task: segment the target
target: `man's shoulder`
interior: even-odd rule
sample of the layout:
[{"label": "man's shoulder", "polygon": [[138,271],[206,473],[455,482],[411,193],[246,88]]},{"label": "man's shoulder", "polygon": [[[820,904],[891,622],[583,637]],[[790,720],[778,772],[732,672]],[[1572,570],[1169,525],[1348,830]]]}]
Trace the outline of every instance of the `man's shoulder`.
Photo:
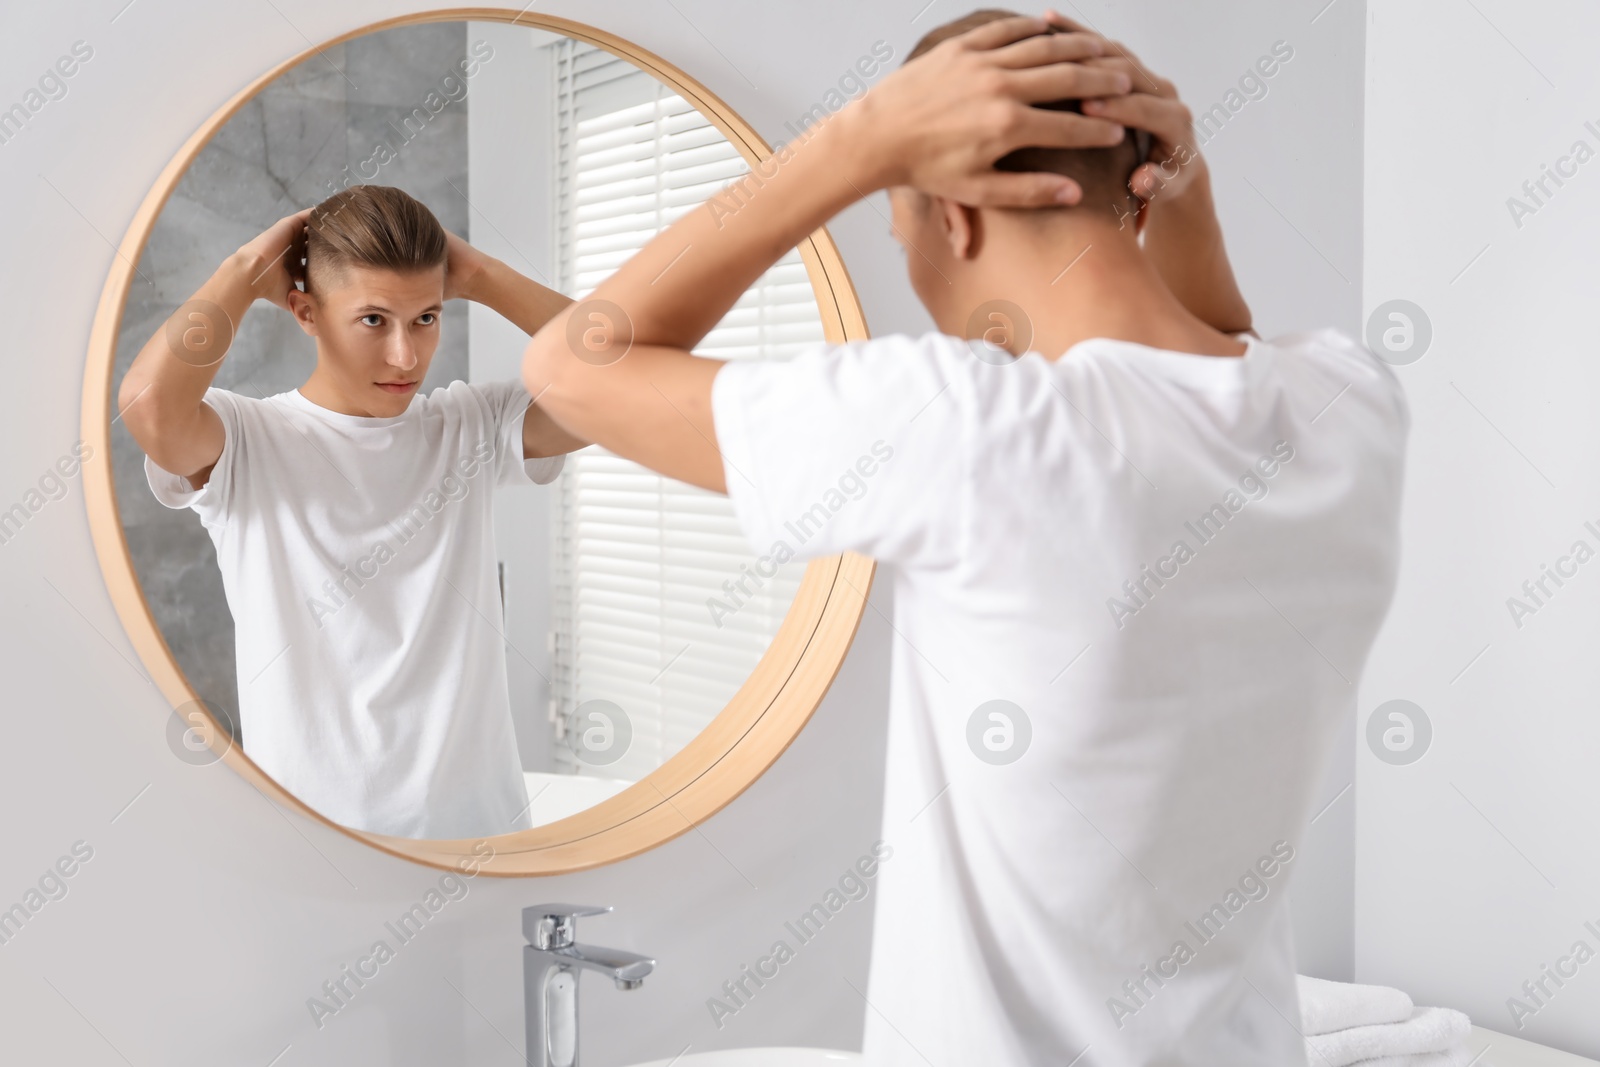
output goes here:
[{"label": "man's shoulder", "polygon": [[224,404],[239,409],[262,409],[270,405],[278,405],[303,399],[296,386],[276,393],[262,395],[244,390],[210,385],[201,398],[216,405]]},{"label": "man's shoulder", "polygon": [[259,398],[213,385],[207,388],[203,395],[203,399],[209,402],[225,403],[236,406],[254,401],[259,402]]},{"label": "man's shoulder", "polygon": [[503,424],[526,409],[531,398],[520,379],[480,382],[456,379],[415,397],[409,410],[425,421],[442,419],[448,423],[471,425]]},{"label": "man's shoulder", "polygon": [[746,399],[765,394],[777,399],[806,397],[813,403],[833,403],[858,411],[895,411],[914,399],[918,408],[952,387],[959,396],[971,394],[963,379],[970,374],[974,359],[963,340],[931,331],[923,334],[889,334],[877,337],[813,345],[786,359],[736,360],[725,363],[714,383],[713,393],[729,399],[736,393]]},{"label": "man's shoulder", "polygon": [[965,349],[962,341],[932,332],[920,335],[896,334],[809,346],[787,358],[725,360],[712,381],[711,403],[719,434],[774,441],[792,448],[792,433],[871,435],[893,427],[897,433],[953,434],[952,420],[960,420],[972,394],[958,352]]},{"label": "man's shoulder", "polygon": [[201,399],[226,420],[232,418],[243,418],[258,410],[262,410],[276,399],[275,397],[259,397],[246,392],[233,390],[213,385],[207,388]]},{"label": "man's shoulder", "polygon": [[1400,380],[1392,365],[1358,339],[1337,328],[1326,327],[1318,329],[1276,336],[1265,342],[1276,351],[1280,363],[1287,367],[1302,365],[1341,375],[1347,378],[1351,387],[1381,393],[1395,398],[1403,405],[1404,395]]},{"label": "man's shoulder", "polygon": [[1333,428],[1342,424],[1366,446],[1402,451],[1411,427],[1411,413],[1404,387],[1393,366],[1362,342],[1343,331],[1331,327],[1277,336],[1267,342],[1274,352],[1274,379],[1285,392],[1300,398],[1294,406],[1309,425],[1314,423],[1321,432],[1339,432]]},{"label": "man's shoulder", "polygon": [[1259,344],[1269,346],[1285,358],[1329,365],[1341,364],[1370,373],[1383,380],[1393,380],[1394,376],[1388,365],[1360,341],[1344,331],[1334,327],[1324,327],[1315,329],[1285,333],[1259,340]]},{"label": "man's shoulder", "polygon": [[918,334],[896,333],[876,337],[828,343],[808,348],[787,360],[762,360],[736,361],[736,365],[768,368],[781,379],[785,374],[776,368],[793,367],[792,373],[831,376],[858,384],[876,383],[886,388],[902,387],[929,380],[948,381],[954,375],[968,373],[975,360],[967,341],[934,331]]},{"label": "man's shoulder", "polygon": [[445,385],[436,387],[425,395],[417,398],[428,406],[438,408],[463,408],[500,407],[519,399],[528,399],[526,388],[520,379],[480,382],[456,379]]}]

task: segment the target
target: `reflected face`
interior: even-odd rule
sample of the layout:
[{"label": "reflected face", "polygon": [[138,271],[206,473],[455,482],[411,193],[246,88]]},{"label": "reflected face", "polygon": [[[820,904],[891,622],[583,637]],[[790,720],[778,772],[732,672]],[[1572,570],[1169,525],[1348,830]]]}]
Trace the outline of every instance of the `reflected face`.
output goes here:
[{"label": "reflected face", "polygon": [[439,342],[445,268],[441,265],[428,271],[401,273],[392,270],[352,266],[317,276],[314,292],[289,294],[294,314],[302,329],[317,340],[319,374],[353,406],[378,417],[402,414],[420,387]]}]

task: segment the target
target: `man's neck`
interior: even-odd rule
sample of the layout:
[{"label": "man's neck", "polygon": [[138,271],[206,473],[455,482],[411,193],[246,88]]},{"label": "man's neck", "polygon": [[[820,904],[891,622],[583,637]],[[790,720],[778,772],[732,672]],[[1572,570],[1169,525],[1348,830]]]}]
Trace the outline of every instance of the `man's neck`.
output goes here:
[{"label": "man's neck", "polygon": [[349,405],[340,392],[330,384],[324,382],[318,371],[314,371],[298,389],[301,395],[316,405],[337,413],[358,415],[364,413],[349,410]]},{"label": "man's neck", "polygon": [[1216,356],[1242,356],[1245,345],[1199,320],[1178,301],[1129,233],[1118,230],[1114,223],[1087,222],[1071,227],[1058,227],[1044,240],[1037,230],[1008,229],[1005,223],[989,237],[995,242],[996,266],[984,282],[1024,310],[1031,321],[1032,340],[1028,347],[1054,361],[1080,341],[1097,337],[1125,340],[1158,348]]},{"label": "man's neck", "polygon": [[319,360],[319,365],[297,391],[306,399],[320,407],[339,414],[371,418],[388,416],[389,412],[377,413],[370,410],[365,410],[352,403],[349,399],[329,377],[324,375]]}]

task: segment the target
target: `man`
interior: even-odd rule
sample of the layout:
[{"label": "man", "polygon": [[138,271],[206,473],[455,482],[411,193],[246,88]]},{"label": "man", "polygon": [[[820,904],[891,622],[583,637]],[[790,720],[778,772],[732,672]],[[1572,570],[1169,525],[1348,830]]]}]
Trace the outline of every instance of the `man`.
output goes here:
[{"label": "man", "polygon": [[[555,316],[527,347],[523,382],[559,424],[619,454],[730,497],[752,548],[809,557],[856,550],[887,563],[896,593],[883,837],[895,852],[881,867],[865,1034],[866,1061],[879,1065],[1303,1065],[1285,890],[1328,756],[1347,726],[1364,660],[1394,590],[1406,407],[1394,376],[1368,351],[1331,329],[1260,341],[1231,276],[1185,109],[1170,87],[1109,41],[1066,23],[985,11],[929,35],[903,67],[793,146],[760,181],[681,218],[579,305]],[[771,262],[847,205],[887,188],[910,280],[940,332],[823,346],[780,364],[699,360],[689,350]],[[858,498],[824,503],[846,473],[866,481]],[[1149,132],[1152,156],[1141,165],[1124,125]],[[786,531],[800,516],[824,521],[801,546]]]},{"label": "man", "polygon": [[[354,185],[308,211],[287,217],[235,253],[149,340],[120,384],[118,409],[146,456],[147,481],[163,505],[194,509],[213,539],[236,632],[239,704],[244,751],[263,771],[324,816],[356,829],[411,838],[475,838],[529,827],[529,806],[510,715],[493,533],[492,500],[497,486],[549,484],[562,470],[564,454],[587,444],[554,424],[516,381],[480,385],[459,381],[417,396],[439,340],[443,302],[453,296],[480,301],[531,333],[569,301],[446,233],[427,208],[397,188]],[[300,388],[264,398],[211,387],[239,320],[257,298],[288,309],[317,345],[317,366]]]}]

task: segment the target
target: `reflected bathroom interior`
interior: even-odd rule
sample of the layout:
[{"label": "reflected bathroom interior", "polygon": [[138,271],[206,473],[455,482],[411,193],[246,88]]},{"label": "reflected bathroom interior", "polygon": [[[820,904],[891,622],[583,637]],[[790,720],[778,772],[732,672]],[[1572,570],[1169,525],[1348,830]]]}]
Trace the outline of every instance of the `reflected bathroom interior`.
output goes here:
[{"label": "reflected bathroom interior", "polygon": [[[289,69],[244,104],[197,156],[163,209],[138,265],[118,340],[116,376],[119,380],[151,331],[225,256],[278,218],[356,182],[401,186],[432,209],[444,226],[551,288],[580,299],[659,230],[749,167],[712,122],[653,76],[592,44],[532,28],[494,23],[446,22],[395,27],[356,37]],[[510,701],[534,826],[556,821],[606,800],[664,763],[705,728],[747,679],[787,614],[806,564],[750,554],[727,501],[591,446],[573,455],[553,485],[503,491],[495,502],[501,611]],[[211,717],[249,753],[239,722],[234,630],[211,539],[191,513],[163,507],[149,494],[139,447],[119,422],[113,424],[113,465],[121,521],[138,579],[167,644]],[[781,359],[824,338],[815,298],[800,255],[793,251],[758,281],[700,348],[718,359]],[[315,364],[315,347],[287,315],[259,302],[246,316],[214,385],[262,398],[296,387]],[[487,308],[454,299],[446,303],[440,344],[418,396],[457,380],[485,382],[516,378],[525,335]],[[363,576],[350,570],[309,597],[331,612],[359,589]]]}]

